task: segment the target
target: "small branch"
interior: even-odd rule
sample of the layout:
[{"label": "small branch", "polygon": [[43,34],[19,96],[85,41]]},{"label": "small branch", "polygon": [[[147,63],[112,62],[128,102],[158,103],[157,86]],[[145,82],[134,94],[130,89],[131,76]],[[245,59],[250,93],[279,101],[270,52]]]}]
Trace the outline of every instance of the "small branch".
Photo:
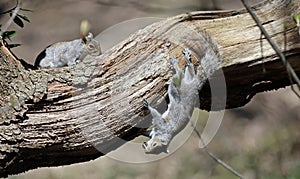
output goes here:
[{"label": "small branch", "polygon": [[196,128],[195,124],[190,120],[190,122],[194,131],[197,135],[200,140],[201,144],[203,145],[205,150],[210,157],[226,169],[235,175],[242,179],[244,179],[244,177],[238,172],[230,166],[220,159],[209,150],[202,137],[200,133]]},{"label": "small branch", "polygon": [[20,9],[20,7],[18,1],[16,2],[18,3],[12,12],[12,14],[8,21],[7,21],[3,27],[0,31],[0,38],[2,38],[3,33],[7,31],[8,27],[9,28],[17,14]]},{"label": "small branch", "polygon": [[[289,75],[289,80],[291,76],[295,82],[298,88],[299,90],[300,88],[300,80],[297,75],[296,73],[288,61],[287,61],[285,56],[278,47],[276,43],[271,39],[271,37],[265,29],[257,16],[252,9],[247,0],[241,0],[243,4],[253,19],[256,23],[263,34],[266,38],[269,43],[276,53],[280,58],[285,66]],[[292,86],[292,89],[296,95],[300,98],[299,94],[298,94]],[[291,86],[293,84],[292,80],[291,82]]]}]

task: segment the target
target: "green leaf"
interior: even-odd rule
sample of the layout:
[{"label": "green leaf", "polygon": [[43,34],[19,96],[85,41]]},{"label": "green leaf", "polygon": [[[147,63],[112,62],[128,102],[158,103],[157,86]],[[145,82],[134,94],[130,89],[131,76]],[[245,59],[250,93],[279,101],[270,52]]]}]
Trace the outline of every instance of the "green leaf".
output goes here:
[{"label": "green leaf", "polygon": [[298,27],[300,24],[300,14],[296,14],[298,15],[294,15],[293,18],[295,22],[297,25]]},{"label": "green leaf", "polygon": [[16,31],[5,31],[2,36],[4,38],[2,39],[7,39],[11,40],[11,36],[12,37],[16,35]]},{"label": "green leaf", "polygon": [[13,21],[20,27],[23,28],[24,26],[24,24],[21,19],[17,16],[16,16]]},{"label": "green leaf", "polygon": [[30,23],[30,21],[28,17],[24,15],[17,14],[17,16]]},{"label": "green leaf", "polygon": [[21,11],[33,12],[33,10],[24,8],[20,8]]},{"label": "green leaf", "polygon": [[9,49],[10,48],[14,48],[22,45],[20,44],[8,44]]}]

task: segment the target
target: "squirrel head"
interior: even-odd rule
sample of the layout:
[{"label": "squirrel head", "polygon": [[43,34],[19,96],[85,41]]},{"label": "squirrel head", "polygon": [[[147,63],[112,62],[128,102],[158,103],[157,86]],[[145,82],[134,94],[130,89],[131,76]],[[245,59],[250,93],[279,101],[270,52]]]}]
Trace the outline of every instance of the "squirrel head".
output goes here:
[{"label": "squirrel head", "polygon": [[158,154],[163,152],[165,153],[169,153],[168,149],[167,148],[168,145],[165,144],[165,142],[163,142],[160,140],[156,138],[153,138],[148,141],[143,143],[142,147],[143,147],[146,153],[151,154]]},{"label": "squirrel head", "polygon": [[88,54],[93,56],[97,56],[101,54],[102,53],[101,50],[99,42],[93,38],[93,34],[89,32],[87,35],[82,37],[82,41],[84,42],[87,53]]}]

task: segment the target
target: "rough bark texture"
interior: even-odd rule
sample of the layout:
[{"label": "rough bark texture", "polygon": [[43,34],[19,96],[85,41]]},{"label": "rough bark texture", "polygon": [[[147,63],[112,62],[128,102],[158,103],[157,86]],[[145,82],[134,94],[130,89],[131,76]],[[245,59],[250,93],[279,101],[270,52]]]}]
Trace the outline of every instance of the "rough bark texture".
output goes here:
[{"label": "rough bark texture", "polygon": [[[201,56],[201,48],[198,35],[205,29],[220,46],[220,53],[222,58],[220,70],[225,74],[227,89],[227,103],[226,108],[232,108],[242,106],[248,102],[254,94],[263,91],[272,90],[284,87],[290,84],[285,68],[265,39],[261,37],[259,29],[245,10],[225,12],[194,12],[174,17],[154,24],[141,30],[101,56],[84,62],[74,66],[55,69],[26,70],[1,42],[0,53],[0,106],[0,177],[19,173],[34,168],[46,166],[56,166],[92,160],[122,145],[116,138],[120,137],[126,140],[130,140],[138,136],[151,122],[145,118],[147,111],[142,108],[142,100],[145,98],[157,105],[163,101],[165,96],[167,83],[172,74],[169,56],[179,55],[183,47],[188,47],[192,49],[196,56]],[[291,16],[299,12],[300,0],[276,0],[265,2],[255,7],[256,12],[273,39],[284,52],[297,73],[300,74],[300,66],[299,35]],[[201,108],[210,110],[210,90],[207,83],[200,92]],[[220,78],[217,74],[211,78]],[[101,151],[96,150],[94,146]]]}]

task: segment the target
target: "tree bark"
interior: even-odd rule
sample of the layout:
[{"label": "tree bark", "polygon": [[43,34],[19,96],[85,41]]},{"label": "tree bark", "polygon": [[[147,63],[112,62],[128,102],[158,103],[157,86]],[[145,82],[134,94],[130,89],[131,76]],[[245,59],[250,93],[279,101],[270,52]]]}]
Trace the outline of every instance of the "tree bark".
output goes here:
[{"label": "tree bark", "polygon": [[[192,12],[167,19],[151,25],[135,33],[126,40],[98,57],[89,59],[75,66],[51,69],[27,70],[1,42],[0,57],[1,79],[0,94],[0,177],[15,174],[39,167],[64,165],[91,160],[117,148],[124,144],[118,138],[128,141],[140,135],[152,123],[146,116],[148,112],[142,106],[143,99],[148,99],[155,106],[162,103],[166,94],[167,83],[172,75],[172,70],[169,57],[179,56],[183,48],[188,47],[192,49],[196,57],[201,55],[201,47],[197,48],[202,33],[209,34],[214,41],[218,43],[221,57],[221,65],[218,70],[223,71],[226,79],[227,91],[227,99],[226,108],[233,108],[245,105],[253,95],[259,92],[277,89],[290,85],[286,68],[267,42],[254,22],[245,10],[238,11],[214,12]],[[291,17],[300,11],[300,0],[275,0],[264,2],[254,7],[255,11],[272,38],[282,50],[298,75],[300,72],[300,64],[299,37],[298,30]],[[219,111],[219,107],[211,109],[210,88],[208,83],[201,89],[199,98],[202,109]],[[215,75],[211,77],[217,79],[221,76]],[[168,53],[164,53],[164,49],[168,49]]]}]

